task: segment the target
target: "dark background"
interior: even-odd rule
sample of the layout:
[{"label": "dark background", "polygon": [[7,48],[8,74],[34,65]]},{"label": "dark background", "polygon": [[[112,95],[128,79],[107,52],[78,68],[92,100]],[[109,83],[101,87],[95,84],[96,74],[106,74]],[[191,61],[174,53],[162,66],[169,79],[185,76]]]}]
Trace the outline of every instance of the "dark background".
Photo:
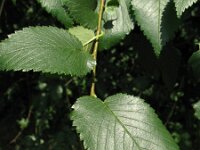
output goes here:
[{"label": "dark background", "polygon": [[[195,44],[200,38],[200,5],[198,2],[185,12],[180,21],[179,27],[173,39],[165,47],[161,54],[160,59],[156,59],[150,44],[143,35],[138,26],[136,25],[134,31],[119,44],[111,49],[99,52],[98,57],[98,70],[97,93],[99,97],[103,99],[110,95],[117,93],[126,93],[144,98],[154,109],[173,136],[175,140],[180,146],[181,150],[200,150],[200,123],[195,117],[192,105],[200,99],[200,82],[199,77],[194,76],[188,61],[193,52],[199,50]],[[16,72],[0,72],[0,150],[79,150],[83,149],[80,141],[70,120],[71,105],[75,102],[78,97],[89,94],[89,90],[91,81],[91,76],[90,74],[83,78],[53,75],[29,72],[28,73]],[[4,39],[11,33],[24,27],[42,25],[64,27],[49,14],[34,0],[5,0],[2,13],[0,15],[0,40]],[[1,7],[3,0],[0,0]]]}]

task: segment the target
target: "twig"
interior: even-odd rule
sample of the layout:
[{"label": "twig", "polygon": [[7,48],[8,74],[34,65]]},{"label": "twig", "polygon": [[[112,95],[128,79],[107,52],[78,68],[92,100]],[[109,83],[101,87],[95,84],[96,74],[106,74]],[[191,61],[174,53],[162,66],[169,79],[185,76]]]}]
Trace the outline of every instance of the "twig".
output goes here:
[{"label": "twig", "polygon": [[170,112],[168,116],[167,115],[167,119],[165,123],[165,126],[168,124],[175,110],[176,106],[176,102],[175,101]]},{"label": "twig", "polygon": [[75,78],[71,78],[71,79],[67,81],[64,85],[66,88],[74,79]]},{"label": "twig", "polygon": [[3,10],[5,2],[5,0],[3,0],[1,4],[0,11],[0,17],[1,17]]},{"label": "twig", "polygon": [[63,87],[65,92],[63,92],[63,95],[66,100],[66,101],[68,108],[71,108],[72,105],[71,104],[66,90],[68,87],[67,86],[75,79],[73,78],[72,78],[66,82]]},{"label": "twig", "polygon": [[[10,144],[12,144],[16,143],[16,142],[22,134],[25,128],[23,129],[21,129],[17,134],[10,142]],[[26,120],[28,120],[29,121],[31,116],[33,107],[31,106],[29,109],[28,116],[27,114]]]},{"label": "twig", "polygon": [[[101,0],[100,8],[99,9],[98,24],[96,35],[97,38],[96,39],[94,47],[93,54],[92,54],[95,61],[97,60],[97,52],[99,44],[99,38],[101,34],[102,18],[104,9],[105,1],[106,0]],[[96,97],[95,88],[95,84],[96,80],[95,82],[96,74],[96,65],[93,69],[93,79],[90,92],[90,95]]]}]

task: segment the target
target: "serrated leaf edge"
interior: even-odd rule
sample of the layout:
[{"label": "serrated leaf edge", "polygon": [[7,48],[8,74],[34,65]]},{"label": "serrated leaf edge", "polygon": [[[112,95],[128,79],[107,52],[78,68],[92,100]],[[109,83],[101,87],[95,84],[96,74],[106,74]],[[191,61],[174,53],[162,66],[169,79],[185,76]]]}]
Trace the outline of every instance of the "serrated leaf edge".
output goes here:
[{"label": "serrated leaf edge", "polygon": [[[45,6],[38,0],[37,0],[38,2],[41,6],[43,8],[50,14],[55,18],[61,23],[66,26],[66,23],[62,22],[63,21],[59,19],[61,18],[58,18],[56,14],[51,11],[53,10],[47,9],[49,8]],[[66,19],[68,19],[68,23],[67,24],[69,25],[67,26],[72,26],[73,22],[73,18],[71,18],[70,14],[63,9],[66,13],[66,14],[70,16]],[[65,21],[67,22],[67,20]]]},{"label": "serrated leaf edge", "polygon": [[185,11],[186,10],[198,1],[199,0],[194,0],[196,1],[189,1],[189,5],[183,9],[181,10],[179,10],[176,2],[174,2],[175,4],[177,15],[180,19],[181,16]]},{"label": "serrated leaf edge", "polygon": [[[22,33],[24,31],[28,29],[43,28],[45,27],[46,28],[52,27],[55,28],[62,30],[66,32],[71,36],[78,40],[81,44],[83,46],[81,42],[77,37],[72,34],[68,32],[64,29],[51,26],[35,26],[37,27],[32,26],[28,26],[28,27],[23,28],[20,30],[19,30],[14,31],[14,33],[9,34],[7,38],[1,41],[0,42],[0,48],[2,43],[6,43],[10,41],[8,40],[13,37],[11,36],[13,36],[18,33]],[[67,76],[65,75],[78,76],[83,76],[87,74],[87,73],[80,75],[71,74],[70,72],[70,74],[68,73],[60,72],[48,70],[43,71],[39,68],[37,69],[32,70],[34,69],[4,69],[0,71],[15,71],[30,72],[28,71],[38,72],[50,74],[64,75]],[[96,61],[95,61],[93,65],[96,65]],[[91,64],[91,61],[88,65],[87,63],[87,66]],[[90,65],[89,67],[91,69],[92,69]],[[0,49],[1,51],[1,47]]]},{"label": "serrated leaf edge", "polygon": [[[75,22],[80,24],[80,26],[84,26],[85,28],[92,29],[92,30],[97,28],[98,23],[98,19],[96,22],[96,27],[94,27],[94,28],[90,26],[89,21],[87,22],[81,23],[79,18],[75,18],[75,17],[72,12],[72,10],[69,6],[69,15],[73,17],[72,18],[76,21]],[[91,13],[96,13],[97,17],[98,15],[99,14],[95,11],[90,10]],[[66,1],[67,5],[69,5],[68,2],[67,3]],[[97,7],[98,7],[98,6],[97,5]]]},{"label": "serrated leaf edge", "polygon": [[[159,21],[160,19],[159,24],[160,29],[159,27],[159,33],[158,38],[159,36],[158,42],[159,40],[159,45],[158,49],[159,47],[159,52],[157,52],[156,47],[149,36],[147,35],[145,30],[142,25],[139,24],[141,23],[138,23],[137,19],[136,20],[137,23],[143,32],[143,33],[148,40],[150,41],[152,46],[154,50],[155,55],[158,56],[159,56],[164,45],[162,45],[162,38],[161,40],[162,36],[162,31],[161,33],[162,29],[162,20],[163,14],[165,10],[167,5],[169,2],[170,1],[168,1],[165,6],[162,13],[160,13],[159,19]],[[132,10],[135,11],[134,7],[132,3],[134,2],[132,1],[131,0]],[[160,9],[160,4],[161,2],[160,1],[162,0],[159,0],[159,7]],[[135,19],[136,18],[137,18],[137,17],[135,13],[134,12]]]},{"label": "serrated leaf edge", "polygon": [[[113,96],[121,96],[119,95],[130,97],[128,96],[133,97],[138,100],[144,105],[146,106],[144,107],[148,107],[148,110],[152,113],[153,113],[156,118],[158,119],[159,123],[163,125],[162,121],[160,120],[158,116],[155,112],[155,111],[149,104],[145,102],[145,100],[139,97],[126,94],[122,93],[119,93],[108,97],[103,101],[100,99],[99,98],[95,98],[97,101],[98,99],[100,103],[101,102],[104,106],[105,104],[108,109],[114,116],[119,122],[126,131],[129,132],[124,126],[115,114],[110,109],[107,104],[106,105],[108,99]],[[76,128],[77,133],[79,133],[81,141],[83,141],[84,145],[84,147],[88,150],[93,150],[90,148],[89,147],[84,139],[84,135],[82,134],[81,130],[78,126],[77,124],[79,124],[74,120],[73,119],[73,110],[72,113],[70,115],[70,119],[73,120],[72,126]],[[72,109],[75,109],[77,104],[78,104],[80,98],[83,98],[81,97],[79,98],[78,98],[76,102],[72,107]],[[139,149],[141,149],[136,141],[133,138],[134,143],[136,144]],[[85,97],[91,98],[91,96],[82,96]],[[133,137],[129,135],[131,138]],[[109,102],[111,102],[110,100]],[[171,141],[170,142],[171,144]]]}]

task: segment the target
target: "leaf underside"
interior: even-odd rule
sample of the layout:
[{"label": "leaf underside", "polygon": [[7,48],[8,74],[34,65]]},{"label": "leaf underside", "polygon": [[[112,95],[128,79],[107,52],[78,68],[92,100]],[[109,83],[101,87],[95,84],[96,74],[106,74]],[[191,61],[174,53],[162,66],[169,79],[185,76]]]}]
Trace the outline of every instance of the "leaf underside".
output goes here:
[{"label": "leaf underside", "polygon": [[88,29],[81,26],[76,26],[78,27],[74,27],[69,29],[69,33],[70,33],[79,39],[81,42],[83,44],[87,42],[95,36],[94,32],[93,31]]},{"label": "leaf underside", "polygon": [[82,25],[91,29],[95,29],[97,26],[98,19],[98,15],[96,11],[95,13],[95,10],[97,6],[97,1],[95,0],[66,0],[66,3],[69,8],[70,12],[70,13],[76,21]]},{"label": "leaf underside", "polygon": [[156,55],[159,56],[160,52],[162,48],[161,30],[162,16],[165,8],[169,0],[142,0],[144,1],[138,0],[132,0],[131,2],[133,7],[134,13],[136,20],[143,31],[152,44],[153,47]]},{"label": "leaf underside", "polygon": [[129,2],[124,0],[120,0],[118,5],[110,5],[108,4],[112,1],[111,0],[107,0],[103,18],[103,27],[102,29],[104,33],[104,35],[101,39],[100,37],[100,49],[108,49],[110,48],[121,41],[126,35],[130,33],[130,32],[133,28],[133,23],[131,19],[128,11],[129,7]]},{"label": "leaf underside", "polygon": [[31,70],[36,71],[41,71],[47,73],[51,73],[75,75],[79,76],[84,75],[90,71],[95,63],[94,62],[91,55],[87,52],[83,51],[83,47],[80,41],[74,36],[68,33],[65,30],[54,27],[29,27],[10,35],[8,39],[5,40],[0,43],[0,70],[7,70],[7,71],[11,70],[18,71],[18,70],[27,71]]},{"label": "leaf underside", "polygon": [[90,50],[92,46],[93,43],[92,42],[87,44],[86,43],[91,40],[91,39],[95,37],[95,35],[93,31],[88,29],[81,26],[76,26],[78,27],[74,27],[69,29],[69,33],[70,33],[76,37],[81,41],[82,45],[86,45],[84,47],[85,50]]},{"label": "leaf underside", "polygon": [[198,1],[199,0],[174,0],[174,2],[175,4],[178,17],[180,17],[184,11]]},{"label": "leaf underside", "polygon": [[72,26],[73,24],[73,19],[69,16],[68,12],[64,9],[65,4],[64,4],[63,0],[38,0],[39,4],[40,2],[43,8],[44,7],[47,11],[47,12],[51,13],[54,17],[56,17],[58,21],[59,21],[63,24],[64,24],[66,28],[68,28]]},{"label": "leaf underside", "polygon": [[170,150],[179,150],[178,146],[174,142],[172,138],[169,133],[158,118],[153,109],[140,98],[123,94],[119,94],[108,97],[103,103],[100,99],[88,96],[83,97],[79,98],[73,107],[74,110],[72,114],[73,125],[77,127],[77,130],[80,134],[80,138],[84,141],[84,145],[86,149],[91,150]]}]

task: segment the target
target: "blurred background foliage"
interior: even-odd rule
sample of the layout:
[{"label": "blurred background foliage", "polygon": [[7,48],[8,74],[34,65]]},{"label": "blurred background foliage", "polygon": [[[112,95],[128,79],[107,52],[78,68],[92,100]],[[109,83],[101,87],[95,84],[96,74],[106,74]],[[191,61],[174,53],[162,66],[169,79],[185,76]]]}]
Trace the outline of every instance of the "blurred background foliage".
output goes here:
[{"label": "blurred background foliage", "polygon": [[[125,38],[121,43],[111,49],[99,52],[98,59],[98,69],[97,92],[98,96],[103,99],[108,96],[119,92],[126,93],[142,97],[151,105],[167,127],[182,150],[200,150],[200,121],[195,116],[193,105],[200,100],[200,77],[194,75],[188,61],[193,52],[197,51],[198,48],[195,43],[200,41],[200,4],[199,2],[185,12],[180,21],[180,25],[173,39],[164,48],[159,59],[155,57],[150,43],[145,38],[137,25],[132,33]],[[91,81],[91,75],[81,78],[66,76],[61,76],[29,72],[28,73],[16,72],[0,72],[0,150],[79,150],[83,149],[82,143],[75,131],[70,120],[70,115],[71,107],[78,97],[84,95],[88,95]],[[50,15],[38,4],[36,0],[0,0],[0,6],[3,9],[0,12],[0,40],[6,39],[7,35],[24,27],[42,25],[64,27]]]}]

